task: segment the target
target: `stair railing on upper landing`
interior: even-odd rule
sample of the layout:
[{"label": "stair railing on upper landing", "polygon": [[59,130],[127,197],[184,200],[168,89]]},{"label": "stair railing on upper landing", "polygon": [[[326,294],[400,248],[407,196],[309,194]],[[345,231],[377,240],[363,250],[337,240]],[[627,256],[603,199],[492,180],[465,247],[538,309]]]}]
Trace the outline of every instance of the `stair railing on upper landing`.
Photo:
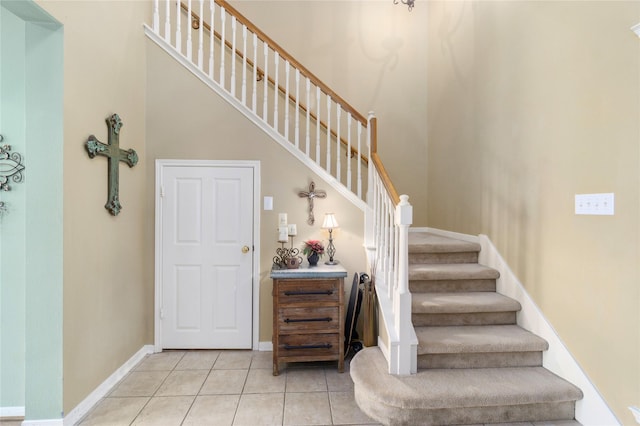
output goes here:
[{"label": "stair railing on upper landing", "polygon": [[411,321],[411,296],[408,290],[407,234],[411,219],[411,209],[406,196],[398,196],[377,154],[376,121],[372,114],[366,118],[228,3],[223,0],[153,0],[153,27],[145,26],[145,32],[150,38],[294,155],[365,212],[366,221],[365,240],[383,314],[381,326],[385,327],[388,338],[386,355],[390,365],[390,373],[408,374],[416,363],[414,330]]},{"label": "stair railing on upper landing", "polygon": [[329,174],[329,183],[340,183],[338,190],[363,209],[365,205],[368,160],[367,153],[367,119],[228,3],[223,0],[187,0],[179,3],[174,0],[153,0],[153,27],[146,27],[147,35],[155,41],[253,121],[270,134],[287,149],[321,175]]}]

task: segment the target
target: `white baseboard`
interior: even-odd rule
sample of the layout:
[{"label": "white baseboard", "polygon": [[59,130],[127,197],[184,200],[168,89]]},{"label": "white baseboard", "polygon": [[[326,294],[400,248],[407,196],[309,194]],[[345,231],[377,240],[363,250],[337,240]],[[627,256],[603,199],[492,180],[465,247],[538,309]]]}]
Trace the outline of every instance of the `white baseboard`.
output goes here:
[{"label": "white baseboard", "polygon": [[270,350],[272,353],[273,349],[273,345],[271,341],[262,341],[260,342],[259,343],[258,350],[261,351],[265,351],[269,352]]},{"label": "white baseboard", "polygon": [[[147,355],[154,353],[154,345],[145,345],[110,376],[72,410],[64,417],[64,425],[72,426],[81,420],[90,410],[98,402],[123,378]],[[61,419],[59,425],[63,425]],[[23,426],[27,426],[27,423],[23,423]],[[49,426],[48,424],[44,425],[41,426]]]},{"label": "white baseboard", "polygon": [[7,418],[23,418],[25,414],[25,408],[26,407],[23,406],[19,407],[0,407],[0,419]]},{"label": "white baseboard", "polygon": [[547,369],[577,386],[582,390],[584,397],[576,403],[576,420],[585,426],[617,425],[621,424],[603,398],[562,341],[552,326],[532,299],[522,284],[509,267],[487,235],[476,236],[430,228],[417,228],[416,231],[427,231],[434,234],[480,244],[482,248],[480,254],[479,263],[494,268],[500,272],[500,277],[497,281],[497,292],[516,300],[521,304],[522,308],[517,317],[517,323],[525,329],[545,339],[549,344],[549,349],[543,353],[543,366]]},{"label": "white baseboard", "polygon": [[47,419],[43,420],[24,420],[21,425],[24,426],[63,426],[63,419]]}]

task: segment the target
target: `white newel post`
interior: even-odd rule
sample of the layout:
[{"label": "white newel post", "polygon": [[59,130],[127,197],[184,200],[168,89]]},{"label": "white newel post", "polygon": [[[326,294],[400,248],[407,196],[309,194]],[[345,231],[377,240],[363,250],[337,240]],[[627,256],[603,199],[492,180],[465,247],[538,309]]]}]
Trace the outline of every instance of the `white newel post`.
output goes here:
[{"label": "white newel post", "polygon": [[396,207],[396,225],[398,229],[398,269],[397,274],[398,280],[396,297],[394,297],[394,310],[396,318],[395,324],[397,336],[399,337],[397,374],[402,375],[411,375],[412,357],[411,338],[412,334],[411,309],[411,296],[408,285],[408,231],[409,227],[412,223],[412,207],[408,201],[409,197],[406,195],[400,195],[400,202]]}]

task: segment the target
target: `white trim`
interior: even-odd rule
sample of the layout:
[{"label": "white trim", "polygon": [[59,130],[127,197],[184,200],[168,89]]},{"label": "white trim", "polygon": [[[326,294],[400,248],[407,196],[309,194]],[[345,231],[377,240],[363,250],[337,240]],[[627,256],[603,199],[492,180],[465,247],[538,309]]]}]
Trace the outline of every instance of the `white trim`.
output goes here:
[{"label": "white trim", "polygon": [[224,89],[217,83],[211,80],[208,75],[199,69],[183,55],[179,53],[161,37],[154,32],[152,28],[145,24],[144,27],[145,34],[161,48],[180,63],[198,78],[234,107],[252,122],[271,137],[296,158],[304,164],[338,192],[360,209],[364,211],[366,207],[366,203],[362,200],[317,163],[306,155],[292,143],[287,140],[272,127],[266,123],[251,110],[244,105],[237,99]]},{"label": "white trim", "polygon": [[[631,411],[637,423],[640,424],[640,408],[639,408],[635,406],[632,406],[628,407]],[[640,27],[640,24],[639,25]]]},{"label": "white trim", "polygon": [[160,191],[163,167],[241,167],[253,169],[253,207],[253,259],[252,284],[253,288],[252,325],[252,349],[257,350],[260,345],[259,339],[260,323],[259,319],[260,297],[259,279],[260,275],[260,251],[261,243],[260,239],[261,177],[260,161],[244,160],[191,160],[169,159],[157,159],[155,171],[155,266],[154,287],[155,291],[154,312],[154,346],[155,352],[162,352],[162,323],[160,319],[160,308],[162,304],[162,284],[161,280],[162,264],[162,252],[161,248],[162,236],[161,226],[162,222],[162,213]]},{"label": "white trim", "polygon": [[477,236],[449,231],[432,228],[410,228],[410,231],[417,232],[427,232],[445,237],[456,239],[468,242],[480,244],[480,238]]},{"label": "white trim", "polygon": [[23,426],[63,426],[63,419],[46,419],[42,420],[25,420],[20,424]]},{"label": "white trim", "polygon": [[12,407],[0,407],[0,419],[13,418],[23,418],[25,414],[25,407],[23,406],[16,406]]},{"label": "white trim", "polygon": [[273,342],[271,341],[261,341],[260,343],[259,341],[258,350],[261,351],[272,352],[273,350]]},{"label": "white trim", "polygon": [[154,352],[154,345],[145,345],[111,375],[82,401],[64,417],[64,425],[73,425],[80,421],[93,407],[96,404],[123,378],[142,360],[145,356]]},{"label": "white trim", "polygon": [[640,36],[640,23],[635,25],[630,28],[639,38]]},{"label": "white trim", "polygon": [[543,366],[547,369],[572,383],[581,389],[584,395],[583,399],[576,402],[575,419],[585,426],[616,425],[621,424],[586,374],[564,344],[559,336],[508,265],[491,241],[488,236],[484,235],[475,236],[430,228],[422,228],[430,233],[480,244],[481,248],[479,259],[479,263],[494,268],[500,272],[500,277],[497,281],[497,292],[516,300],[521,304],[522,308],[517,315],[517,324],[527,330],[545,339],[549,344],[549,349],[543,353]]}]

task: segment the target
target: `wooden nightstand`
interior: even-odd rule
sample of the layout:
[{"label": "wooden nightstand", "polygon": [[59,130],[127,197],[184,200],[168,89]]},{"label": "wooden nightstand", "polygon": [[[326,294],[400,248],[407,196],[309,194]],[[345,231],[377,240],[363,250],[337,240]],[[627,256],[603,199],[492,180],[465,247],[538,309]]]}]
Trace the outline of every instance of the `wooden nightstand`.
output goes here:
[{"label": "wooden nightstand", "polygon": [[344,371],[344,279],[348,272],[340,265],[328,266],[319,264],[318,267],[282,270],[272,270],[271,275],[273,282],[273,375],[279,375],[279,362],[300,362],[337,360],[339,373]]}]

